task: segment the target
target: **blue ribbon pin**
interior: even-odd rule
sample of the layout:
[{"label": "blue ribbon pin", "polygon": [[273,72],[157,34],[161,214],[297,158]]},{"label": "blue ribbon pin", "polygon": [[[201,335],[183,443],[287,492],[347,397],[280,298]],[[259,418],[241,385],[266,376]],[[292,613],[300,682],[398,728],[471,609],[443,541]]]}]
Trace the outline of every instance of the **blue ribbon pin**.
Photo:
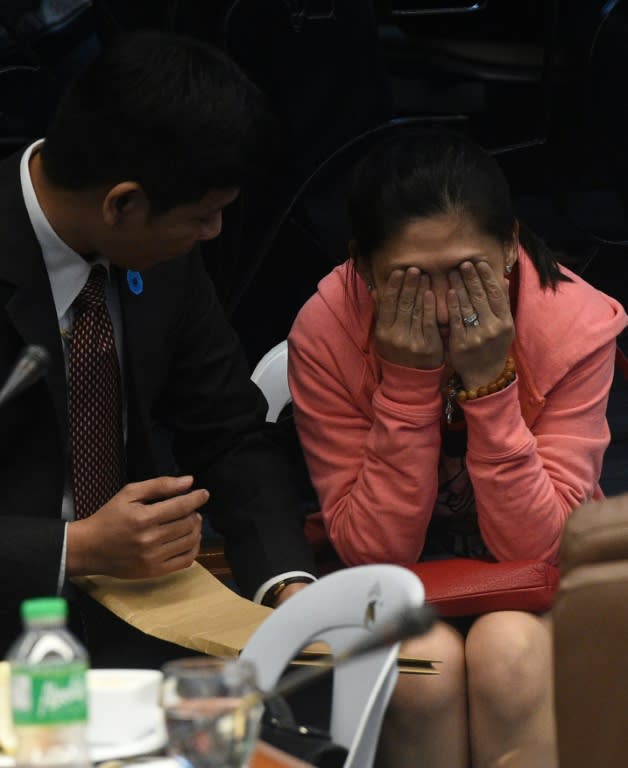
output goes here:
[{"label": "blue ribbon pin", "polygon": [[127,281],[130,291],[135,295],[140,295],[143,291],[143,280],[141,275],[139,272],[132,270],[127,270]]}]

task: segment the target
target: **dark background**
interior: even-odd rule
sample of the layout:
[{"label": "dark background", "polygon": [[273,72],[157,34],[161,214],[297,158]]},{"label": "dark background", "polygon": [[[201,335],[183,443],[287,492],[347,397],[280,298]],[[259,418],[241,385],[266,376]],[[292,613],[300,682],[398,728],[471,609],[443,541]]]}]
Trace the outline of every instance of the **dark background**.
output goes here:
[{"label": "dark background", "polygon": [[[148,26],[197,36],[225,49],[268,94],[279,124],[281,150],[270,174],[250,184],[226,214],[222,237],[204,245],[206,262],[229,316],[240,335],[252,368],[268,349],[287,335],[294,315],[324,274],[344,259],[348,228],[343,194],[350,169],[361,153],[382,137],[427,123],[462,129],[496,154],[511,183],[517,214],[555,249],[561,261],[628,307],[627,253],[628,163],[628,15],[625,1],[619,0],[388,0],[151,0],[0,0],[0,153],[4,156],[43,134],[61,89],[76,70],[121,30]],[[608,406],[612,437],[601,483],[608,494],[628,490],[628,378],[618,372]],[[626,333],[619,344],[628,353]]]}]

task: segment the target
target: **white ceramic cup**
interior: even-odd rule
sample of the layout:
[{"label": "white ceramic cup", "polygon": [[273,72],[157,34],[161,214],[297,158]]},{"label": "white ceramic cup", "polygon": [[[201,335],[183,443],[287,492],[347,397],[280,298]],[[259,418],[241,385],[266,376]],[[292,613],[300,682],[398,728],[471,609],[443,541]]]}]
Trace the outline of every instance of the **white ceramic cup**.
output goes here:
[{"label": "white ceramic cup", "polygon": [[88,741],[91,746],[115,744],[123,745],[132,743],[148,736],[157,729],[163,716],[160,706],[160,691],[163,675],[160,671],[147,669],[94,669],[88,671]]}]

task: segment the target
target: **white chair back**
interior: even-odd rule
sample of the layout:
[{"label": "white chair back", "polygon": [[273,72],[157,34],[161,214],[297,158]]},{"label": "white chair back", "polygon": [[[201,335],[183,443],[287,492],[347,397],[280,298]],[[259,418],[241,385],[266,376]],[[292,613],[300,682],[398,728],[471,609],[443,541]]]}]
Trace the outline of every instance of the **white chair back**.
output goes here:
[{"label": "white chair back", "polygon": [[[304,647],[315,641],[325,641],[334,657],[371,636],[373,632],[394,620],[402,611],[420,608],[424,602],[424,590],[420,579],[408,569],[396,565],[375,564],[343,569],[327,575],[300,591],[275,610],[260,626],[248,641],[241,655],[256,663],[260,688],[265,691],[271,691],[288,665]],[[399,643],[340,664],[334,669],[330,730],[333,741],[346,747],[349,752],[344,768],[370,768],[373,763],[383,716],[398,675],[397,658]]]},{"label": "white chair back", "polygon": [[269,409],[266,417],[266,421],[276,422],[282,410],[291,400],[288,384],[287,365],[288,352],[287,341],[283,340],[267,352],[254,368],[251,378],[263,392],[269,405]]}]

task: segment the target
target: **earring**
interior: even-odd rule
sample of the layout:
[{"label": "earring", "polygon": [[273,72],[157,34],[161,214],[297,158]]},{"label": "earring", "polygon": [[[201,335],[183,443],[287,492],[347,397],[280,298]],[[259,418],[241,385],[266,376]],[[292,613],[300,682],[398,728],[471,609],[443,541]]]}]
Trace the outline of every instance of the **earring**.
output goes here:
[{"label": "earring", "polygon": [[504,270],[507,276],[511,274],[513,269],[513,265],[509,264],[506,264]]},{"label": "earring", "polygon": [[367,282],[367,288],[370,293],[372,291],[374,287],[372,283],[370,282],[371,281]]}]

